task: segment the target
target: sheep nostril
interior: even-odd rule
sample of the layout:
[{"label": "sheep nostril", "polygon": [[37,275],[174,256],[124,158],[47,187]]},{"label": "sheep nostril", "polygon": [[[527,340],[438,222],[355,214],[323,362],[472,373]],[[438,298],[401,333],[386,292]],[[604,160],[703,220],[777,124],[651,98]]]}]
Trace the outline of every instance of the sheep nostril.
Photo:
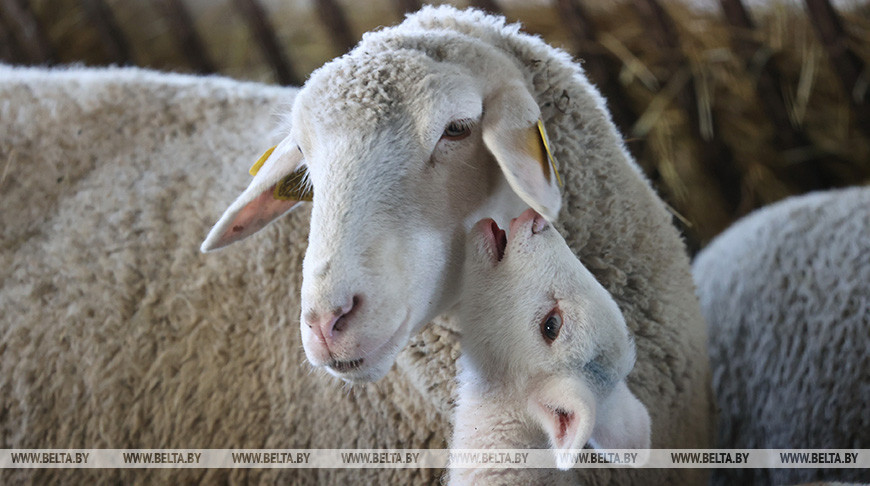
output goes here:
[{"label": "sheep nostril", "polygon": [[533,234],[538,234],[547,228],[548,222],[541,216],[536,214],[533,221],[531,228]]},{"label": "sheep nostril", "polygon": [[332,327],[332,331],[337,332],[342,332],[348,325],[348,320],[359,307],[361,302],[361,297],[358,295],[354,295],[349,304],[336,311],[338,316]]},{"label": "sheep nostril", "polygon": [[350,323],[350,319],[359,307],[361,305],[362,299],[360,295],[355,295],[346,302],[346,304],[334,307],[329,311],[321,313],[311,310],[304,314],[303,319],[305,323],[326,346],[331,346],[335,334],[344,331]]}]

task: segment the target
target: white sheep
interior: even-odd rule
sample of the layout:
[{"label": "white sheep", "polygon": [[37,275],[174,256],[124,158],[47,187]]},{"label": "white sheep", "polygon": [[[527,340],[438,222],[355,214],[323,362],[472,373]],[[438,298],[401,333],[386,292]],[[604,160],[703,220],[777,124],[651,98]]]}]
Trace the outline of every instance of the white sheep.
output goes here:
[{"label": "white sheep", "polygon": [[[425,367],[428,356],[414,352],[398,355],[426,323],[445,314],[458,302],[465,233],[481,217],[491,217],[501,224],[531,206],[551,220],[618,303],[638,341],[638,374],[631,387],[642,400],[653,402],[653,442],[656,447],[704,447],[710,444],[712,420],[704,325],[695,299],[685,249],[666,209],[624,147],[601,97],[569,55],[495,17],[476,11],[437,6],[409,16],[401,25],[367,34],[354,50],[314,72],[292,105],[288,135],[266,161],[249,186],[220,218],[201,248],[216,249],[255,232],[311,194],[313,198],[308,248],[303,264],[300,322],[303,343],[309,363],[356,384],[384,377],[398,357],[406,366]],[[703,470],[657,471],[662,481],[685,483],[703,479]],[[307,180],[293,199],[276,199],[275,187],[284,181]],[[548,143],[558,163],[548,159],[538,121],[550,133]],[[421,376],[420,389],[430,394],[432,386]]]},{"label": "white sheep", "polygon": [[[300,263],[305,249],[307,211],[299,211],[274,228],[272,241],[238,245],[241,251],[205,256],[196,250],[216,207],[245,187],[236,175],[247,168],[249,154],[273,139],[274,107],[292,100],[297,90],[211,77],[180,76],[135,69],[45,69],[0,67],[0,320],[0,448],[308,448],[315,449],[400,447],[444,449],[449,433],[449,415],[442,410],[448,391],[419,392],[421,371],[402,365],[375,386],[347,389],[326,373],[310,373],[298,333]],[[436,482],[442,472],[435,469],[0,469],[0,484],[189,484],[193,483],[420,484]],[[434,325],[421,334],[415,352],[451,362],[453,333]],[[424,374],[431,383],[441,379],[441,369]]]},{"label": "white sheep", "polygon": [[[513,449],[552,448],[559,469],[569,469],[572,465],[560,451],[581,449],[589,440],[594,446],[609,449],[649,448],[650,442],[650,419],[646,408],[628,389],[625,379],[635,363],[634,342],[616,303],[569,249],[562,237],[531,208],[511,222],[509,238],[490,218],[482,221],[472,229],[467,246],[463,293],[457,316],[462,332],[454,431],[450,449]],[[539,481],[569,480],[574,475],[545,470],[456,468],[450,471],[451,484],[481,484],[488,481],[506,484]]]},{"label": "white sheep", "polygon": [[[710,327],[710,348],[714,388],[720,410],[719,446],[724,448],[851,449],[870,449],[870,355],[867,350],[870,337],[870,187],[860,187],[795,197],[757,211],[734,224],[698,255],[693,270],[703,311]],[[854,469],[727,469],[715,473],[715,484],[792,484],[823,479],[828,480],[868,482],[870,476],[866,470]]]},{"label": "white sheep", "polygon": [[[444,448],[448,435],[458,342],[455,324],[443,317],[457,301],[466,231],[480,218],[492,215],[501,223],[527,209],[499,168],[510,156],[491,157],[499,141],[480,132],[540,111],[564,186],[556,227],[616,301],[636,339],[638,361],[627,385],[650,409],[653,447],[707,447],[712,434],[705,333],[682,244],[666,210],[627,154],[599,95],[568,55],[481,12],[429,7],[399,26],[368,35],[356,50],[312,75],[291,116],[317,201],[227,252],[205,256],[192,251],[221,206],[244,189],[241,177],[258,151],[283,140],[270,135],[275,108],[295,101],[297,89],[123,69],[62,71],[0,68],[0,147],[2,154],[0,277],[0,447],[151,447]],[[305,470],[81,470],[0,471],[1,482],[107,482],[348,481],[416,483],[436,480],[441,471],[425,469]],[[526,197],[544,212],[555,177],[535,154],[518,183],[527,185]],[[687,484],[703,480],[704,470],[648,470],[643,484]],[[344,389],[324,373],[311,373],[302,345],[316,364],[333,364],[333,373],[355,381],[373,380],[392,368],[377,384]],[[300,157],[288,142],[269,159],[261,174]],[[508,107],[500,119],[458,124],[481,106],[494,115],[499,100]],[[588,471],[589,481],[625,480],[624,472]],[[333,315],[361,295],[347,319],[326,330]],[[296,326],[301,313],[319,325],[301,339]],[[342,350],[326,361],[317,333]],[[508,62],[500,83],[481,67]],[[442,314],[431,327],[421,323]],[[485,162],[462,170],[470,160]],[[535,135],[531,126],[518,135]]]}]

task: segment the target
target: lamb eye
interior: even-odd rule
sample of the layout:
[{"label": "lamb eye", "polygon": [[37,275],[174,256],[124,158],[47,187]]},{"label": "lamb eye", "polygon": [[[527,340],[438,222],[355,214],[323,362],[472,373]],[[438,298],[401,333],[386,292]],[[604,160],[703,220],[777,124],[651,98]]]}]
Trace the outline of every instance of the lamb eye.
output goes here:
[{"label": "lamb eye", "polygon": [[547,344],[551,344],[559,335],[562,325],[562,317],[558,311],[554,310],[541,323],[540,330],[543,337]]},{"label": "lamb eye", "polygon": [[468,120],[457,120],[449,123],[442,134],[442,139],[455,140],[461,140],[467,137],[471,132],[471,125]]}]

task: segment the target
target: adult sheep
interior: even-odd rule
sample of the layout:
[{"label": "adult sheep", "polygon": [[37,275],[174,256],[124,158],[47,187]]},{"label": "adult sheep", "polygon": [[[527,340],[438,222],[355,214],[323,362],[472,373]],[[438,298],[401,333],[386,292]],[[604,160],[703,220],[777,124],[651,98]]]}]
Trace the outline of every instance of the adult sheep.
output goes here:
[{"label": "adult sheep", "polygon": [[[306,178],[314,198],[301,293],[301,332],[308,361],[349,382],[364,382],[384,377],[412,335],[457,303],[464,237],[470,226],[482,217],[492,217],[501,225],[530,206],[552,219],[569,244],[617,301],[638,341],[638,365],[629,378],[631,389],[651,410],[653,447],[705,447],[712,424],[704,331],[683,246],[667,212],[624,147],[601,98],[569,56],[498,18],[476,11],[441,7],[424,9],[396,27],[367,34],[354,50],[313,73],[293,104],[288,135],[269,156],[245,192],[226,211],[203,244],[204,251],[214,249],[250,235],[298,204],[301,197],[279,198],[284,186]],[[692,470],[621,472],[612,474],[643,475],[666,482],[685,484],[704,473]],[[552,171],[541,143],[538,120],[546,127],[565,187],[560,196],[558,174]],[[422,376],[419,389],[442,395],[446,404],[450,387],[441,384],[436,391]],[[426,370],[412,352],[398,361]],[[593,477],[607,477],[611,472],[598,472]]]},{"label": "adult sheep", "polygon": [[[870,355],[867,351],[870,321],[870,188],[859,187],[792,198],[758,211],[736,223],[701,252],[692,266],[702,307],[710,326],[710,347],[714,388],[720,410],[719,442],[720,448],[761,449],[870,449]],[[790,484],[819,480],[870,482],[868,470],[854,469],[724,469],[714,474],[715,484]]]},{"label": "adult sheep", "polygon": [[[238,174],[260,143],[272,141],[273,108],[293,99],[297,90],[223,79],[161,74],[135,69],[29,69],[0,66],[0,393],[0,448],[378,448],[383,447],[444,448],[450,432],[442,396],[427,396],[417,391],[421,371],[400,367],[376,385],[347,389],[327,374],[311,373],[300,345],[297,329],[299,281],[309,215],[301,210],[273,229],[270,240],[240,244],[237,251],[204,257],[197,248],[216,208],[244,188]],[[239,483],[350,484],[418,484],[436,481],[442,472],[435,469],[0,469],[0,484],[212,484]],[[451,332],[434,325],[416,339],[414,353],[447,361],[453,352]],[[444,372],[430,371],[433,383]]]},{"label": "adult sheep", "polygon": [[[309,223],[306,207],[234,250],[204,257],[191,251],[218,208],[242,189],[239,176],[257,148],[272,145],[270,110],[292,101],[297,91],[218,79],[160,75],[134,70],[52,72],[3,68],[0,78],[0,149],[4,150],[2,280],[0,291],[0,399],[2,447],[79,447],[304,448],[383,447],[440,448],[446,445],[458,347],[454,326],[443,318],[413,334],[410,323],[393,370],[375,384],[344,389],[334,380],[305,366],[296,323],[301,311],[299,278]],[[353,53],[328,68],[334,73],[359,66],[354,78],[397,100],[414,96],[390,89],[391,70],[371,69],[360,62],[370,48],[393,68],[415,55],[445,70],[457,64],[428,57],[425,50],[401,47],[401,42],[435,41],[434,56],[456,54],[454,47],[473,43],[517,62],[515,71],[541,108],[565,184],[558,228],[622,309],[638,344],[638,362],[627,382],[651,411],[654,447],[707,447],[710,419],[705,337],[682,245],[663,206],[626,153],[599,97],[567,55],[478,12],[428,8],[396,28],[369,35]],[[441,186],[413,184],[396,165],[371,180],[336,179],[335,191],[373,193],[363,205],[347,206],[327,197],[315,171],[312,231],[341,244],[340,233],[328,234],[321,211],[364,220],[344,228],[364,239],[371,232],[360,224],[381,223],[380,232],[418,237],[444,227],[463,234],[462,220],[432,221],[426,226],[388,227],[389,213],[414,216],[411,204],[377,211],[389,184],[399,178],[434,201],[463,202],[461,188],[496,190],[520,206],[482,142],[479,131],[466,138],[476,144],[490,181],[445,180]],[[33,478],[38,482],[120,482],[174,480],[324,481],[415,482],[438,479],[442,471],[406,469],[325,470],[3,470],[3,479]],[[427,280],[450,281],[452,272],[426,271],[435,250],[411,258],[400,254],[386,270],[395,279],[410,260]],[[702,470],[647,470],[644,482],[688,483],[702,479]],[[358,118],[358,131],[369,119],[372,132],[405,104],[385,103],[383,117]],[[452,299],[438,294],[427,310],[414,309],[415,316],[444,312]],[[642,473],[602,470],[593,471],[589,482],[604,482],[614,475]],[[408,139],[397,139],[390,163],[409,151]],[[355,134],[333,140],[333,152],[347,148]],[[369,163],[383,139],[368,137]],[[331,91],[340,99],[353,95],[357,86],[349,82],[347,92]],[[446,178],[449,167],[430,165]],[[369,295],[358,309],[376,305]],[[448,254],[451,269],[460,255]]]}]

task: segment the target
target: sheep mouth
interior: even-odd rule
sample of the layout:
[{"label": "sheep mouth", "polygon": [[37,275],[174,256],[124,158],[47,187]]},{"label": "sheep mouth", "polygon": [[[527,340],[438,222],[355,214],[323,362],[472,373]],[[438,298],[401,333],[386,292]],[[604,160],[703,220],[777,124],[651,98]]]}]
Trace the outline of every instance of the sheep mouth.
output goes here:
[{"label": "sheep mouth", "polygon": [[339,373],[343,373],[357,369],[361,366],[364,360],[365,359],[361,358],[356,359],[343,361],[333,360],[327,364],[328,367]]},{"label": "sheep mouth", "polygon": [[370,343],[357,343],[357,349],[361,352],[356,359],[337,360],[332,354],[328,361],[314,365],[324,367],[328,373],[348,383],[359,384],[376,381],[383,377],[391,368],[396,359],[396,355],[400,352],[409,339],[409,328],[412,323],[411,318],[411,309],[408,308],[404,319],[393,334],[386,342],[374,347],[370,347]]},{"label": "sheep mouth", "polygon": [[497,263],[502,261],[505,255],[508,242],[506,231],[500,228],[494,220],[490,219],[484,224],[483,231],[488,245],[495,258]]}]

